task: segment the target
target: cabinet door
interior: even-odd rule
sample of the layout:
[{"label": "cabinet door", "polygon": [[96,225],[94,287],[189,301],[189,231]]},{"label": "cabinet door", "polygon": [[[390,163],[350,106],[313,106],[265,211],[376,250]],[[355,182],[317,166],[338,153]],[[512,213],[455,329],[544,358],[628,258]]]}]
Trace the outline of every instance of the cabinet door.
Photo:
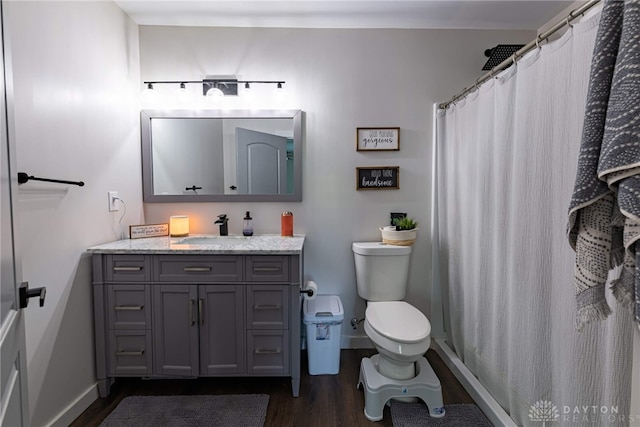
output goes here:
[{"label": "cabinet door", "polygon": [[154,338],[155,372],[160,375],[198,376],[198,316],[197,285],[183,285],[153,285],[154,306],[153,315],[154,321],[153,328]]},{"label": "cabinet door", "polygon": [[199,305],[200,338],[200,375],[245,374],[245,336],[244,313],[244,285],[199,285]]}]

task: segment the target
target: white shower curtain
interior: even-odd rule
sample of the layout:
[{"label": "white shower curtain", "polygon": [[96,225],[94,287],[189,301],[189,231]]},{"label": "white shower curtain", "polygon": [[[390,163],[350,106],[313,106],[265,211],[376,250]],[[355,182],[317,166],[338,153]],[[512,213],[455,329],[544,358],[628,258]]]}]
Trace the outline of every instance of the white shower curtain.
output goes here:
[{"label": "white shower curtain", "polygon": [[574,26],[558,40],[538,48],[455,105],[437,114],[439,248],[447,343],[518,425],[539,426],[545,421],[554,421],[564,426],[628,426],[630,403],[632,342],[631,315],[607,295],[615,313],[605,321],[588,325],[580,333],[575,330],[576,305],[573,285],[575,254],[566,240],[567,211],[574,184],[588,84],[590,64],[598,23],[598,15]]}]

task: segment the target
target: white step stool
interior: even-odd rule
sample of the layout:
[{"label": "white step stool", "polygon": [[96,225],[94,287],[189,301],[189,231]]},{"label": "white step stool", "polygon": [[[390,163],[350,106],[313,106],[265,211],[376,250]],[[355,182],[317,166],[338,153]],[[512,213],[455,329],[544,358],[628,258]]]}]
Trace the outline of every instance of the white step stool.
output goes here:
[{"label": "white step stool", "polygon": [[362,358],[358,385],[357,388],[364,386],[365,407],[363,412],[369,421],[382,421],[384,405],[392,398],[398,398],[417,397],[423,400],[428,407],[430,416],[434,418],[441,418],[446,414],[443,405],[441,386],[440,382],[432,368],[423,356],[416,363],[416,377],[408,380],[396,380],[385,377],[376,370],[379,355],[375,354],[370,358]]}]

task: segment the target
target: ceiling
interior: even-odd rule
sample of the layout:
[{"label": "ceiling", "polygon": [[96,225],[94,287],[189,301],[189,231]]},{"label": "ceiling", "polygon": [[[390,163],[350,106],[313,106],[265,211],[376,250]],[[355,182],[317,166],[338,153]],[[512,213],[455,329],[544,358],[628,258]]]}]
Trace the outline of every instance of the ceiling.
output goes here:
[{"label": "ceiling", "polygon": [[492,1],[476,0],[363,0],[348,1],[338,0],[295,0],[281,1],[259,0],[250,1],[236,0],[219,1],[199,0],[116,0],[115,3],[140,25],[216,26],[237,27],[337,28],[420,28],[483,29],[514,29],[537,30],[577,1],[554,0],[496,0]]}]

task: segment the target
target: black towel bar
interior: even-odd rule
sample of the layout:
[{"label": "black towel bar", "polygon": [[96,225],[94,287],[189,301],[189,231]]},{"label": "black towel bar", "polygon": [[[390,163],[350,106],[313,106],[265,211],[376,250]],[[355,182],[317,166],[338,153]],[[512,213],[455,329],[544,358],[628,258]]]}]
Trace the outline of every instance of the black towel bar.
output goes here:
[{"label": "black towel bar", "polygon": [[73,181],[53,179],[34,177],[35,176],[30,176],[26,173],[22,172],[18,172],[18,183],[21,184],[25,183],[30,180],[39,181],[58,183],[74,185],[77,185],[81,187],[85,185],[83,181]]}]

